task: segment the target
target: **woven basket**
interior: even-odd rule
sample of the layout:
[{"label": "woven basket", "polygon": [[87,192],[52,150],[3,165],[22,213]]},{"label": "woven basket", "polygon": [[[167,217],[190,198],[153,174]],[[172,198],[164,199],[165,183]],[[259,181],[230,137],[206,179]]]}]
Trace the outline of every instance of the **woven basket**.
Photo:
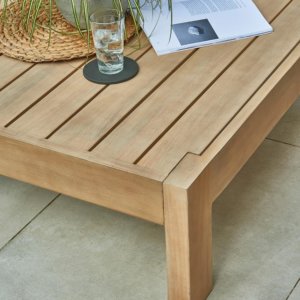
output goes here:
[{"label": "woven basket", "polygon": [[[32,40],[24,29],[21,22],[21,7],[19,1],[9,5],[7,12],[7,20],[5,24],[0,23],[0,53],[21,60],[31,62],[40,62],[53,61],[70,60],[75,58],[86,57],[95,53],[92,43],[89,48],[86,40],[87,36],[81,37],[74,27],[67,23],[60,13],[57,8],[53,4],[53,13],[51,37],[49,44],[49,30],[47,27],[47,19],[46,12],[42,10],[38,18],[37,25]],[[126,34],[127,40],[135,34],[135,29],[131,17],[127,16],[125,21],[126,25]]]}]

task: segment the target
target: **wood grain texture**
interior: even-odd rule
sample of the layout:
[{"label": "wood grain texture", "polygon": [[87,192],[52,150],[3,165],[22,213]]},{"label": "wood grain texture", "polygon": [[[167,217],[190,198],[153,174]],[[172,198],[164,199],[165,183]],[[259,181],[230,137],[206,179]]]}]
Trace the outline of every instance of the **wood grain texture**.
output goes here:
[{"label": "wood grain texture", "polygon": [[[129,116],[92,151],[102,156],[122,160],[133,163],[137,161],[158,142],[163,135],[179,120],[187,109],[212,85],[211,89],[215,87],[214,80],[220,81],[226,75],[227,81],[223,80],[222,90],[213,99],[205,100],[199,99],[199,108],[195,114],[208,128],[213,122],[216,126],[220,125],[215,120],[215,116],[205,116],[209,109],[214,114],[216,109],[223,110],[225,105],[228,111],[232,111],[231,103],[237,107],[243,104],[244,97],[237,102],[232,99],[227,105],[227,100],[222,93],[233,85],[234,79],[236,83],[235,89],[251,89],[251,85],[243,86],[244,82],[239,81],[240,74],[245,71],[244,65],[240,70],[235,69],[231,72],[232,66],[229,65],[240,55],[251,41],[249,40],[200,49],[183,65],[156,91]],[[189,128],[192,122],[186,117],[184,123],[187,130],[183,135],[178,134],[182,139],[181,143],[175,145],[177,138],[174,133],[170,148],[175,152],[174,160],[170,162],[170,167],[165,174],[177,163],[186,152],[190,151],[187,144],[184,140],[186,138],[189,143],[196,143],[200,140],[189,139]],[[166,147],[158,150],[154,158],[150,158],[158,169],[173,155],[168,148],[170,143],[166,143]],[[208,144],[213,137],[204,127],[201,142]],[[246,60],[248,64],[247,68],[252,67],[253,62],[257,58],[247,56]],[[264,66],[256,65],[253,74]],[[277,2],[279,12],[282,7],[282,3]],[[235,78],[229,78],[228,74],[234,73]],[[166,151],[170,152],[165,156],[160,154]],[[197,130],[194,125],[195,133],[202,129]],[[244,91],[239,91],[240,96]],[[271,19],[275,15],[267,17]],[[261,49],[257,49],[256,55]],[[233,89],[232,94],[237,91]],[[268,11],[267,6],[264,11]],[[285,42],[281,38],[281,43]],[[261,73],[269,71],[265,70]]]},{"label": "wood grain texture", "polygon": [[67,63],[56,63],[37,64],[27,72],[0,92],[0,126],[4,126],[24,110],[40,98],[47,94],[49,91],[62,81],[70,74],[76,70]]},{"label": "wood grain texture", "polygon": [[[23,133],[34,136],[39,138],[46,137],[50,134],[75,114],[85,105],[105,88],[107,85],[96,84],[88,81],[83,78],[83,66],[71,76],[64,81],[53,91],[43,98],[40,102],[35,105],[22,116],[12,123],[9,127]],[[149,50],[149,46],[144,46],[143,48],[133,51],[132,47],[127,46],[125,54],[130,56],[132,59],[136,59]],[[86,62],[83,60],[76,61],[77,65]],[[142,38],[141,42],[145,43],[144,38]],[[83,127],[84,123],[80,125]]]},{"label": "wood grain texture", "polygon": [[[171,76],[163,83],[161,87],[148,97],[147,101],[143,103],[132,113],[107,137],[92,151],[102,156],[132,162],[134,162],[151,144],[193,101],[201,92],[207,88],[242,50],[247,45],[247,41],[242,41],[237,44],[222,45],[217,47],[200,49],[183,65]],[[194,77],[190,74],[198,74]]]},{"label": "wood grain texture", "polygon": [[188,153],[166,179],[164,183],[164,201],[168,275],[168,283],[169,299],[206,299],[212,285],[211,276],[211,208],[213,202],[229,183],[261,143],[266,136],[293,102],[300,94],[299,80],[300,76],[300,46],[298,46],[268,81],[223,132],[201,156]]},{"label": "wood grain texture", "polygon": [[12,123],[9,127],[20,132],[40,138],[45,137],[58,127],[83,105],[103,89],[105,88],[105,85],[99,85],[82,79],[82,67],[70,77],[63,82],[54,90],[45,97],[40,102],[35,105],[22,116]]},{"label": "wood grain texture", "polygon": [[[207,147],[242,107],[246,104],[262,85],[272,74],[299,41],[300,33],[300,20],[298,13],[300,10],[300,1],[293,1],[275,21],[273,24],[275,31],[273,34],[258,38],[243,54],[191,108],[150,150],[139,162],[138,164],[154,170],[159,170],[162,174],[167,175],[182,157],[188,152],[199,154]],[[291,33],[290,26],[296,29]],[[164,156],[160,155],[164,152]]]},{"label": "wood grain texture", "polygon": [[183,52],[170,55],[166,57],[157,57],[153,49],[139,60],[140,70],[138,76],[129,81],[116,85],[110,86],[98,96],[83,110],[79,113],[63,127],[51,137],[51,140],[58,143],[66,142],[73,147],[80,150],[84,150],[88,149],[103,136],[123,117],[128,113],[142,100],[144,96],[151,92],[176,66],[188,56],[189,52]]},{"label": "wood grain texture", "polygon": [[93,203],[100,205],[154,222],[159,224],[163,224],[162,184],[155,180],[129,172],[129,169],[123,172],[122,167],[109,163],[94,160],[88,156],[80,155],[77,151],[75,156],[68,154],[66,149],[58,151],[52,150],[53,146],[46,141],[39,141],[26,137],[24,142],[24,137],[20,137],[9,130],[0,130],[0,174],[20,180]]},{"label": "wood grain texture", "polygon": [[[0,93],[0,174],[14,178],[157,223],[165,225],[170,300],[205,299],[212,287],[211,250],[211,213],[212,203],[234,177],[300,93],[300,34],[300,1],[280,0],[269,1],[257,0],[257,4],[269,20],[276,18],[272,24],[275,30],[273,34],[256,39],[165,56],[157,58],[152,49],[140,58],[141,73],[132,81],[115,86],[96,86],[85,81],[73,65],[69,63],[44,64],[33,67],[20,77],[14,71],[3,77],[10,82]],[[2,127],[19,115],[7,129]]]},{"label": "wood grain texture", "polygon": [[[177,175],[176,170],[170,179],[165,180],[164,187],[165,225],[166,237],[167,264],[168,272],[168,299],[173,300],[205,300],[212,288],[212,208],[206,193],[206,188],[208,177],[198,177],[187,189],[178,184]],[[173,179],[176,184],[174,186]]]},{"label": "wood grain texture", "polygon": [[167,180],[171,180],[174,186],[178,185],[186,189],[193,184],[196,178],[201,175],[210,178],[206,187],[207,195],[211,203],[215,200],[245,163],[280,119],[293,103],[300,95],[300,46],[298,46],[273,75],[255,95],[205,151],[203,154],[199,155],[188,153],[181,161],[168,177]]},{"label": "wood grain texture", "polygon": [[0,91],[7,85],[11,82],[17,78],[27,70],[33,66],[33,64],[24,62],[21,62],[11,58],[1,55],[0,58],[0,71],[1,69],[0,76]]}]

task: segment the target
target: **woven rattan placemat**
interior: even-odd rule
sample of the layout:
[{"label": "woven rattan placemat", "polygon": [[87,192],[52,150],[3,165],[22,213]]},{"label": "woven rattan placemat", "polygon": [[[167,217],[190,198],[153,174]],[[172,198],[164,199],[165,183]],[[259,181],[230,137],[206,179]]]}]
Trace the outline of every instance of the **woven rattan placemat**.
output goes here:
[{"label": "woven rattan placemat", "polygon": [[[49,45],[49,30],[47,27],[47,16],[45,11],[42,11],[38,19],[37,26],[31,41],[29,35],[24,29],[21,22],[21,8],[18,1],[8,6],[5,26],[4,24],[0,24],[0,53],[10,57],[30,62],[38,62],[53,61],[70,60],[76,58],[85,57],[94,54],[93,46],[88,47],[86,40],[79,35],[75,28],[65,21],[55,6],[53,6],[52,28],[51,35],[51,40]],[[127,38],[131,37],[135,32],[131,19],[127,16],[126,21],[126,34]]]}]

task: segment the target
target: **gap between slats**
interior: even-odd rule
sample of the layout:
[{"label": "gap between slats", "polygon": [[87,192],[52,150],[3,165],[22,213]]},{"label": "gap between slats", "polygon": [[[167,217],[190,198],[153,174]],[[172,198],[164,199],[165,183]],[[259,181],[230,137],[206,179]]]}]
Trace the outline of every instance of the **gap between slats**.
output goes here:
[{"label": "gap between slats", "polygon": [[[34,64],[32,64],[32,65],[28,67],[28,68],[21,72],[15,77],[5,84],[0,88],[0,92],[10,85],[12,83],[15,81],[31,69],[36,65]],[[1,55],[2,57],[2,54]]]},{"label": "gap between slats", "polygon": [[285,62],[290,56],[293,52],[295,50],[300,46],[300,41],[299,41],[280,63],[276,68],[270,77],[264,81],[263,85],[254,92],[245,104],[235,115],[220,131],[212,141],[212,142],[208,144],[206,148],[200,153],[197,153],[189,151],[183,155],[173,167],[169,170],[167,174],[160,178],[161,181],[165,181],[178,167],[186,158],[186,157],[190,155],[201,156],[205,155],[204,153],[213,145],[215,141],[219,139],[222,134],[227,128],[236,116],[237,117],[244,110],[249,103],[249,102],[256,94],[259,90],[276,72]]},{"label": "gap between slats", "polygon": [[247,49],[256,39],[255,37],[245,48],[243,48],[241,52],[232,60],[230,62],[211,82],[191,103],[169,124],[166,128],[145,150],[133,163],[133,164],[137,164],[163,136],[179,121],[182,117],[201,97],[203,95],[212,87],[215,83],[232,65]]},{"label": "gap between slats", "polygon": [[[31,69],[37,64],[34,63],[32,64],[25,69],[19,73],[14,77],[2,86],[0,86],[0,92],[10,85],[12,83],[15,81]],[[0,60],[1,58],[1,57],[5,57],[4,55],[0,53]],[[14,58],[9,58],[12,59]]]},{"label": "gap between slats", "polygon": [[[275,29],[279,35],[264,38],[257,42],[257,44],[242,60],[232,72],[222,80],[216,84],[216,88],[211,90],[206,96],[202,97],[202,101],[197,103],[194,108],[187,113],[168,134],[159,141],[137,165],[147,167],[154,171],[161,172],[162,179],[184,155],[185,153],[190,152],[198,155],[203,154],[203,150],[220,132],[232,117],[244,104],[250,97],[254,98],[248,101],[246,108],[257,104],[259,100],[257,97],[262,96],[266,88],[270,91],[276,86],[273,79],[279,80],[280,76],[283,76],[289,67],[296,63],[299,56],[299,30],[292,34],[286,40],[283,35],[287,33],[289,27],[285,26],[291,21],[291,25],[298,29],[299,21],[297,17],[298,5],[296,1],[275,24]],[[222,87],[227,82],[229,83],[228,79],[233,79],[233,89],[223,91]],[[261,89],[252,97],[253,93],[272,72],[273,74]],[[255,59],[263,50],[264,53],[263,58],[258,60],[258,64],[252,68],[251,64]],[[295,76],[290,86],[295,89],[298,83]],[[250,83],[247,86],[248,78],[253,78],[255,84]],[[245,88],[239,90],[239,83],[245,84]],[[211,109],[207,109],[205,103],[208,105],[212,101]],[[227,128],[232,128],[230,123],[225,129],[228,134]],[[238,114],[233,121],[240,118]],[[254,79],[258,71],[258,79]],[[271,62],[269,62],[269,53],[271,56]],[[203,117],[208,116],[203,123]],[[289,53],[292,53],[282,62]],[[220,138],[225,137],[221,133]],[[273,69],[277,67],[277,72]],[[225,97],[221,96],[225,92]],[[247,73],[248,67],[250,74]],[[241,81],[238,79],[241,75]],[[267,70],[263,70],[266,66]]]},{"label": "gap between slats", "polygon": [[[104,134],[87,150],[92,151],[107,137],[132,114],[135,110],[147,100],[153,93],[159,87],[173,74],[193,56],[197,50],[197,48],[189,55],[171,72],[165,76],[159,84],[158,84],[149,92],[129,111]],[[235,61],[254,41],[255,39],[245,46],[241,52],[235,57],[230,62],[212,81],[201,93],[201,94],[196,97],[184,110],[166,129],[145,151],[133,164],[137,164],[140,159],[147,153],[149,149],[151,149],[153,145],[155,145],[158,140],[183,116],[198,100],[222,75]]]},{"label": "gap between slats", "polygon": [[[197,102],[215,83],[231,66],[235,62],[254,42],[259,37],[255,37],[228,65],[211,83],[211,84],[204,89],[186,108],[178,117],[174,119],[174,120],[145,150],[132,164],[138,164],[147,154],[160,139],[169,132],[174,125],[181,119],[184,114],[194,106]],[[249,101],[252,97],[263,85],[273,74],[280,66],[282,63],[292,52],[299,44],[299,41],[276,67],[273,71],[262,83],[253,93],[247,100],[244,104],[229,121],[212,140],[207,146],[201,153],[203,153],[214,141],[224,129],[231,121],[243,108]],[[291,0],[280,10],[270,22],[271,25],[281,14],[294,0]]]},{"label": "gap between slats", "polygon": [[246,101],[240,108],[232,117],[223,127],[220,131],[212,140],[201,152],[201,153],[195,155],[199,155],[201,156],[220,135],[228,125],[243,109],[253,97],[261,88],[271,77],[280,67],[283,63],[291,54],[300,44],[300,39],[294,46],[280,62],[265,80],[259,86],[251,95]]},{"label": "gap between slats", "polygon": [[[193,102],[188,104],[188,107],[184,109],[183,113],[176,117],[163,133],[157,138],[151,144],[143,153],[139,155],[140,156],[132,161],[132,162],[136,164],[140,161],[155,144],[175,125],[185,112],[189,110],[189,108],[193,106],[198,101],[199,97],[199,95],[192,101]],[[101,142],[106,141],[106,138],[109,138],[110,134],[114,134],[115,131],[122,126],[122,123],[126,122],[128,117],[130,117],[129,113],[125,118],[110,130],[108,134],[107,132],[104,137],[100,138],[90,149],[90,151],[95,149],[95,147],[97,151],[97,146],[101,146]],[[278,11],[273,15],[273,17],[270,22],[273,22],[281,13],[292,1],[289,1]],[[247,44],[243,49],[239,51],[236,57],[232,60],[230,64],[231,64],[251,45]],[[227,70],[225,69],[218,75],[216,79],[214,79],[214,82]],[[101,150],[99,150],[99,154],[101,157]],[[249,42],[253,44],[253,41]],[[202,91],[200,97],[203,93]],[[138,105],[136,109],[139,107]],[[131,114],[134,112],[133,110]]]},{"label": "gap between slats", "polygon": [[[111,85],[105,85],[105,86],[98,91],[98,92],[75,111],[63,122],[50,133],[45,137],[45,139],[49,139],[52,136],[60,129],[66,124],[76,115],[81,111],[88,105],[98,96],[107,88]],[[140,54],[135,60],[137,61],[143,57],[151,48],[150,46],[146,51]]]},{"label": "gap between slats", "polygon": [[22,111],[18,114],[11,120],[7,123],[6,123],[4,127],[6,128],[8,127],[23,115],[44,98],[54,90],[63,82],[70,77],[79,69],[86,63],[84,62],[81,64],[76,68],[69,73],[69,74],[59,81],[53,86],[43,94],[36,100],[27,107]]},{"label": "gap between slats", "polygon": [[98,140],[87,150],[91,151],[99,145],[107,136],[125,120],[130,114],[134,111],[145,101],[146,101],[149,96],[158,88],[174,73],[197,51],[195,49],[193,52],[192,52],[179,64],[169,73],[155,86],[130,110],[117,122],[112,126],[110,130],[109,130]]},{"label": "gap between slats", "polygon": [[[35,101],[22,110],[7,122],[4,126],[6,128],[8,127],[18,120],[25,114],[29,111],[39,103],[52,92],[60,85],[81,69],[87,62],[87,60],[84,60],[75,67],[74,65],[71,65],[72,69],[69,74],[57,82],[49,89],[44,93],[38,97]],[[146,52],[150,49],[150,46],[145,46]],[[33,64],[33,66],[26,71],[28,71],[38,64]],[[77,112],[68,118],[68,120],[72,118],[78,111]],[[64,125],[62,123],[55,131],[59,129],[59,128]],[[88,59],[88,61],[92,59],[94,59],[94,57]],[[139,55],[138,57],[142,56],[143,55]],[[22,75],[26,73],[25,71]],[[90,103],[93,100],[91,99]],[[135,52],[135,49],[134,51],[131,52]],[[129,45],[131,44],[130,42]],[[68,121],[64,122],[65,123]]]},{"label": "gap between slats", "polygon": [[[146,95],[138,104],[134,106],[132,110],[119,120],[119,122],[112,127],[109,132],[106,133],[105,136],[100,139],[91,147],[90,147],[89,151],[92,151],[97,145],[101,143],[102,140],[106,137],[121,123],[127,118],[127,116],[131,114],[141,103],[145,101],[148,96],[152,93],[152,91]],[[49,138],[63,126],[69,121],[93,100],[98,94],[97,95],[84,104],[77,110],[71,114],[69,118],[67,119],[61,124],[45,138]],[[48,94],[59,85],[62,81],[55,86],[55,87],[39,98],[39,99],[20,114],[12,121],[6,124],[6,127],[13,123],[15,120],[25,113],[31,108],[39,102]],[[171,125],[167,128],[167,131],[160,135],[158,139],[137,159],[136,159],[135,163],[138,163],[142,158],[155,144],[164,134],[174,126],[180,117],[179,117],[173,121]],[[198,98],[198,96],[184,111],[182,115],[188,110],[197,102]],[[253,41],[252,41],[241,51],[240,55],[250,46]],[[285,9],[285,7],[289,5],[292,1],[290,1],[275,17],[272,21]],[[214,81],[214,82],[227,70],[225,69],[226,70],[222,71]],[[158,86],[162,84],[163,82],[162,80],[158,85]],[[233,60],[233,62],[237,59],[239,55]],[[70,74],[67,78],[71,76]],[[80,67],[76,68],[79,69]],[[179,65],[178,68],[180,67]],[[175,69],[174,72],[176,71]],[[72,74],[74,73],[73,71]]]}]

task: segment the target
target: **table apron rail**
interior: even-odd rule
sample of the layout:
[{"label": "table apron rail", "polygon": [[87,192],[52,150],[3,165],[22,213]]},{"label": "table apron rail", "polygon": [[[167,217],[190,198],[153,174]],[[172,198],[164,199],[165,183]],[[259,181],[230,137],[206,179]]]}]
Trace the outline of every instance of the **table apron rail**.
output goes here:
[{"label": "table apron rail", "polygon": [[162,183],[152,179],[92,162],[81,158],[62,153],[36,145],[16,139],[8,130],[2,129],[0,132],[0,174],[9,177],[32,184],[99,205],[106,207],[131,215],[159,224],[163,224],[163,208]]}]

